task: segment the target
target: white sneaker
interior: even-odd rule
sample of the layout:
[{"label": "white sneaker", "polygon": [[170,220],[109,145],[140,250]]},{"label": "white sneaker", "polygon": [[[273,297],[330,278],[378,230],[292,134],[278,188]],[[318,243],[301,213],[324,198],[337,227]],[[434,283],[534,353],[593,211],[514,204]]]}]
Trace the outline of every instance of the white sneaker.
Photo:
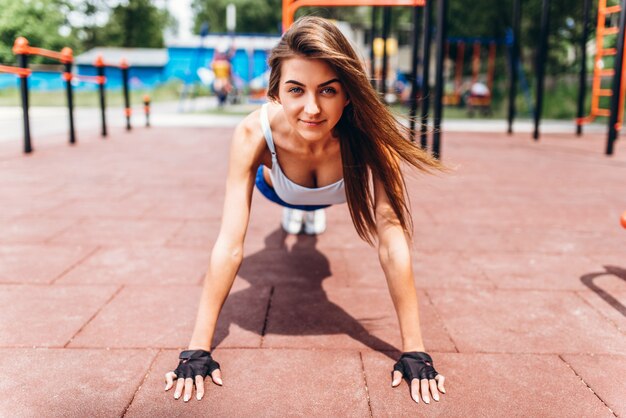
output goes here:
[{"label": "white sneaker", "polygon": [[326,218],[324,209],[320,209],[313,211],[307,211],[304,215],[304,232],[309,235],[316,235],[320,234],[324,232],[326,228]]},{"label": "white sneaker", "polygon": [[295,209],[285,208],[283,210],[282,222],[281,223],[282,227],[287,233],[292,234],[299,234],[302,229],[304,211]]}]

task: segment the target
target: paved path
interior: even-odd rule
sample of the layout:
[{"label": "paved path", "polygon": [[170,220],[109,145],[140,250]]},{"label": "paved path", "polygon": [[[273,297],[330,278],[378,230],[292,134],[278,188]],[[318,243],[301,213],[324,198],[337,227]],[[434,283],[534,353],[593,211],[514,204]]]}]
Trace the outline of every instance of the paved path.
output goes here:
[{"label": "paved path", "polygon": [[415,221],[414,266],[425,342],[440,372],[447,376],[447,395],[429,405],[411,402],[406,384],[392,390],[389,377],[399,343],[397,322],[375,251],[357,240],[345,204],[329,209],[329,230],[317,238],[285,235],[279,228],[280,209],[255,193],[244,262],[218,324],[214,354],[223,366],[225,385],[220,388],[209,382],[206,399],[184,403],[163,392],[163,374],[176,366],[178,351],[186,346],[192,329],[201,283],[219,226],[231,128],[135,128],[131,134],[115,127],[106,141],[85,133],[76,147],[68,147],[62,134],[37,139],[35,154],[23,156],[13,140],[0,145],[0,394],[0,416],[25,417],[162,417],[225,416],[232,417],[335,416],[339,417],[436,416],[626,417],[626,231],[619,227],[619,216],[626,208],[626,148],[619,142],[614,158],[603,156],[604,135],[579,139],[563,134],[547,135],[534,144],[528,134],[450,133],[444,137],[443,161],[456,168],[454,175],[412,178],[409,183]]}]

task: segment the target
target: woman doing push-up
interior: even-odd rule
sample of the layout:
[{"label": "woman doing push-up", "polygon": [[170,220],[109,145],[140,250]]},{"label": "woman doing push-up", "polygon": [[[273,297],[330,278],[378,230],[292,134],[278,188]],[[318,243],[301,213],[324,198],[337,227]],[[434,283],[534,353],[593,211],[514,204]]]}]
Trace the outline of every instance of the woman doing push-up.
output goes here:
[{"label": "woman doing push-up", "polygon": [[[205,278],[194,330],[187,350],[181,352],[178,368],[166,374],[166,390],[170,389],[177,378],[174,397],[189,400],[195,382],[197,399],[204,395],[204,377],[210,375],[214,383],[222,385],[220,366],[211,356],[210,350],[218,317],[243,259],[243,249],[255,184],[265,197],[290,210],[305,211],[305,233],[323,232],[322,208],[346,202],[356,231],[360,237],[371,245],[377,245],[379,258],[399,321],[403,353],[393,368],[392,386],[398,386],[404,377],[410,385],[412,398],[418,403],[420,395],[427,404],[431,397],[439,401],[439,391],[445,393],[444,377],[435,370],[431,356],[426,354],[419,323],[418,304],[411,263],[411,243],[412,223],[402,165],[408,165],[426,173],[444,169],[438,162],[407,139],[409,131],[394,118],[371,86],[359,58],[347,40],[333,23],[317,17],[304,17],[295,22],[272,51],[269,60],[271,71],[268,90],[269,103],[245,118],[237,127],[232,140],[221,229],[211,252],[210,265]],[[300,229],[302,218],[294,219],[288,210],[283,218],[283,226],[289,232],[289,223],[295,224],[294,233]]]}]

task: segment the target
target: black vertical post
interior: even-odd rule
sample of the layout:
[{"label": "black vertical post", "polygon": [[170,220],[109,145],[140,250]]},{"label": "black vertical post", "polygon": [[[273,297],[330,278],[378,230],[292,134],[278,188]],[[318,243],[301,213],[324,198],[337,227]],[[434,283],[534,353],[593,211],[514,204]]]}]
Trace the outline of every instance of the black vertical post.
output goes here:
[{"label": "black vertical post", "polygon": [[76,142],[74,122],[73,88],[72,81],[72,64],[73,58],[71,49],[65,47],[62,52],[64,57],[63,61],[65,69],[64,78],[66,82],[66,91],[68,108],[69,122],[69,141],[70,145],[74,145]]},{"label": "black vertical post", "polygon": [[371,64],[370,73],[370,78],[373,89],[377,89],[376,67],[375,62],[376,57],[374,51],[374,41],[376,38],[377,33],[376,26],[377,21],[378,7],[374,6],[372,8],[371,35],[370,47],[370,60]]},{"label": "black vertical post", "polygon": [[98,56],[94,64],[96,66],[98,78],[100,104],[101,116],[101,137],[107,137],[106,116],[106,110],[105,87],[105,74],[104,63],[102,57]]},{"label": "black vertical post", "polygon": [[131,130],[131,113],[132,111],[130,106],[129,91],[128,69],[128,65],[124,59],[120,66],[122,74],[123,90],[124,100],[125,106],[126,126],[126,130]]},{"label": "black vertical post", "polygon": [[145,125],[146,127],[150,127],[150,97],[149,95],[145,95],[143,99],[145,118]]},{"label": "black vertical post", "polygon": [[418,103],[416,97],[419,89],[417,81],[417,69],[419,45],[419,16],[420,7],[413,7],[413,36],[411,74],[411,94],[409,102],[410,106],[410,112],[409,116],[410,120],[410,136],[411,142],[415,142],[415,121]]},{"label": "black vertical post", "polygon": [[442,103],[443,89],[443,76],[444,54],[444,45],[446,37],[446,26],[447,4],[447,0],[438,0],[437,23],[437,36],[436,40],[437,48],[436,73],[435,98],[434,109],[434,120],[433,147],[432,152],[434,157],[439,159],[441,155],[441,125],[443,109]]},{"label": "black vertical post", "polygon": [[422,53],[422,95],[420,145],[422,149],[427,149],[427,133],[428,117],[430,98],[430,90],[429,86],[430,74],[431,37],[432,31],[432,0],[427,0],[424,9],[424,33]]},{"label": "black vertical post", "polygon": [[[24,142],[24,153],[31,153],[33,150],[31,140],[29,118],[29,102],[28,79],[28,75],[20,75],[20,84],[22,104],[23,116]],[[28,69],[28,55],[24,53],[22,54],[17,54],[20,67],[24,69]]]},{"label": "black vertical post", "polygon": [[542,110],[545,71],[545,67],[547,58],[549,21],[550,4],[550,0],[542,0],[543,4],[542,11],[539,49],[537,54],[536,67],[536,75],[537,79],[536,86],[536,102],[534,118],[534,128],[533,137],[536,142],[539,138],[539,126]]},{"label": "black vertical post", "polygon": [[619,32],[617,42],[617,51],[615,61],[611,101],[611,108],[609,120],[609,127],[606,151],[606,155],[612,155],[614,150],[614,144],[617,139],[617,125],[619,121],[620,113],[619,115],[622,86],[622,80],[625,38],[626,16],[626,0],[621,0],[621,8],[619,20]]},{"label": "black vertical post", "polygon": [[514,0],[513,9],[513,17],[512,40],[510,47],[510,58],[509,62],[510,72],[509,98],[508,109],[508,134],[513,134],[513,124],[516,113],[516,106],[515,101],[517,93],[517,83],[520,47],[520,32],[521,10],[521,0]]},{"label": "black vertical post", "polygon": [[387,90],[387,84],[388,62],[387,39],[388,39],[391,20],[391,7],[385,6],[383,9],[383,20],[382,35],[383,45],[382,68],[382,78],[381,82],[380,87],[381,96],[383,101],[386,102],[385,97]]},{"label": "black vertical post", "polygon": [[584,0],[583,21],[583,31],[580,44],[581,50],[581,65],[579,81],[579,87],[577,115],[577,122],[576,133],[579,137],[582,133],[582,119],[584,116],[584,105],[586,94],[586,81],[587,75],[586,66],[587,58],[586,47],[589,34],[589,25],[591,4],[591,0]]}]

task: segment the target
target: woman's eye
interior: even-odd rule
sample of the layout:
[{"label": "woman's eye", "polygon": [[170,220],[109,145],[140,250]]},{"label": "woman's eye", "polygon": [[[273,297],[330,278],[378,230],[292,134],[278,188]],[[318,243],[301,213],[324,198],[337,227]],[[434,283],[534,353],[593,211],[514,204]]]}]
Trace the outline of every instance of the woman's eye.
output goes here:
[{"label": "woman's eye", "polygon": [[325,94],[332,94],[336,93],[336,92],[335,88],[329,87],[325,87],[327,88],[322,89],[322,93]]},{"label": "woman's eye", "polygon": [[302,92],[303,90],[299,87],[293,87],[288,90],[289,93],[294,93],[298,94]]}]

